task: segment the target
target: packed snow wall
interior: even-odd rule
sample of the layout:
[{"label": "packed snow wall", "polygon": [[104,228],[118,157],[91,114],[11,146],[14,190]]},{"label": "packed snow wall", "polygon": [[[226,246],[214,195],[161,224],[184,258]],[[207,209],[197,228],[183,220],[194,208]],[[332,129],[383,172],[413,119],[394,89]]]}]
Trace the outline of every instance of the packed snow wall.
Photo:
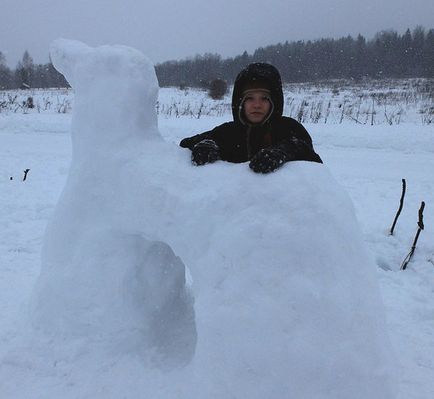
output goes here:
[{"label": "packed snow wall", "polygon": [[[72,131],[73,156],[69,176],[52,221],[47,229],[41,273],[34,295],[34,327],[54,337],[81,337],[129,353],[140,353],[147,368],[170,369],[165,386],[155,387],[155,397],[180,398],[376,398],[393,398],[393,384],[390,378],[391,356],[374,266],[363,245],[351,201],[331,176],[326,166],[307,162],[291,162],[270,175],[255,175],[246,164],[217,163],[201,167],[191,166],[188,151],[163,141],[159,135],[154,105],[158,88],[153,66],[137,51],[121,46],[88,47],[82,43],[60,40],[52,44],[51,55],[54,65],[65,75],[75,91]],[[187,281],[189,267],[193,283]]]}]

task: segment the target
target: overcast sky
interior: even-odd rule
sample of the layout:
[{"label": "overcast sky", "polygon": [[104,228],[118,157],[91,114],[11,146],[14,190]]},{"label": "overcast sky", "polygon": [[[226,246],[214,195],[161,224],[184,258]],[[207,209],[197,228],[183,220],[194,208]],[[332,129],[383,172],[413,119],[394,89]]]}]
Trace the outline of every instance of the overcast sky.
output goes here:
[{"label": "overcast sky", "polygon": [[224,57],[240,54],[246,49],[250,54],[257,47],[289,41],[362,34],[370,39],[377,31],[391,29],[403,33],[407,27],[412,28],[420,24],[428,29],[434,28],[434,0],[231,0],[210,1],[200,0],[0,0],[0,50],[6,57],[9,65],[14,67],[26,48],[37,63],[48,63],[48,48],[51,41],[59,37],[81,40],[92,46],[104,44],[125,44],[139,49],[155,62],[184,58],[207,52],[220,54]]}]

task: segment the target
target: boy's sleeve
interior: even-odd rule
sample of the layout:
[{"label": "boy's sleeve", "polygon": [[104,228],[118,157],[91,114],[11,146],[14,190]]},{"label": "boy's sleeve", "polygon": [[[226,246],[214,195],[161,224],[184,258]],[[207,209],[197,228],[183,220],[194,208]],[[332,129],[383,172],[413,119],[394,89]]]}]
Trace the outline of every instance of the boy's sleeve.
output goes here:
[{"label": "boy's sleeve", "polygon": [[189,148],[191,151],[195,145],[200,142],[204,140],[213,140],[219,147],[221,142],[221,137],[224,133],[228,123],[218,126],[211,130],[186,138],[182,139],[179,144],[182,148]]},{"label": "boy's sleeve", "polygon": [[288,126],[290,134],[281,141],[277,146],[281,150],[287,154],[289,160],[303,160],[323,163],[319,155],[315,151],[311,137],[302,124],[292,119],[290,122],[290,126]]},{"label": "boy's sleeve", "polygon": [[210,139],[213,140],[213,131],[212,130],[206,132],[182,139],[179,145],[184,148],[189,148],[191,151],[195,145],[201,141],[206,139]]},{"label": "boy's sleeve", "polygon": [[319,155],[315,152],[310,140],[307,140],[294,136],[284,140],[275,146],[275,148],[283,152],[286,156],[287,161],[303,160],[321,163],[323,163]]}]

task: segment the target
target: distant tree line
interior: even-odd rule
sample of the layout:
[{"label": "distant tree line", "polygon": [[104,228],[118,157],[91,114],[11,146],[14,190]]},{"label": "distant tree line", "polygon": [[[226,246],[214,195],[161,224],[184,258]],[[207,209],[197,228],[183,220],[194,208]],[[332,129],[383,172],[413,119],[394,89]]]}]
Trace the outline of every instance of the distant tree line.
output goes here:
[{"label": "distant tree line", "polygon": [[354,38],[350,36],[334,39],[321,39],[313,41],[303,41],[287,42],[260,48],[250,55],[246,52],[233,58],[222,59],[219,55],[211,54],[199,55],[191,59],[164,62],[156,66],[157,75],[161,86],[178,86],[207,87],[212,80],[218,78],[233,82],[238,72],[246,65],[253,62],[268,62],[276,66],[281,73],[284,82],[301,82],[332,79],[395,78],[422,77],[434,77],[434,28],[427,31],[422,27],[416,27],[412,32],[409,28],[402,36],[394,31],[384,31],[377,33],[373,39],[367,41],[361,34]]},{"label": "distant tree line", "polygon": [[0,89],[33,88],[65,87],[69,86],[62,74],[59,73],[53,66],[51,62],[44,64],[35,64],[27,49],[23,55],[22,59],[18,63],[15,70],[8,68],[5,57],[0,50]]},{"label": "distant tree line", "polygon": [[[251,62],[268,62],[276,66],[281,73],[284,82],[298,82],[335,79],[392,78],[425,77],[430,78],[434,77],[434,29],[426,30],[419,26],[412,31],[408,28],[404,34],[398,34],[395,30],[378,32],[372,40],[366,40],[361,34],[354,38],[350,36],[334,39],[326,39],[286,42],[259,48],[252,54],[245,52],[237,57],[223,59],[219,54],[205,54],[178,61],[169,61],[156,65],[156,72],[161,87],[171,86],[182,87],[187,86],[209,88],[210,82],[219,79],[232,83],[240,70]],[[57,72],[51,63],[36,65],[27,50],[14,70],[7,67],[5,56],[0,52],[0,89],[64,87],[69,86],[63,76]]]}]

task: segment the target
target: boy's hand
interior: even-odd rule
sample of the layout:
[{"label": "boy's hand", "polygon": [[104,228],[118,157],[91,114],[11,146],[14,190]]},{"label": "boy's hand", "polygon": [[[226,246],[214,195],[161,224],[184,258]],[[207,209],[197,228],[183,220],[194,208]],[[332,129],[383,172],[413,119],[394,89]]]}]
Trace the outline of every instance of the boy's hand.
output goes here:
[{"label": "boy's hand", "polygon": [[196,144],[192,149],[191,160],[194,165],[203,165],[208,163],[212,163],[220,159],[219,147],[217,145],[213,140],[209,139],[205,139]]},{"label": "boy's hand", "polygon": [[267,148],[259,151],[251,160],[249,166],[254,172],[259,173],[268,173],[274,171],[285,163],[288,159],[287,154],[283,151],[279,149],[275,148]]}]

